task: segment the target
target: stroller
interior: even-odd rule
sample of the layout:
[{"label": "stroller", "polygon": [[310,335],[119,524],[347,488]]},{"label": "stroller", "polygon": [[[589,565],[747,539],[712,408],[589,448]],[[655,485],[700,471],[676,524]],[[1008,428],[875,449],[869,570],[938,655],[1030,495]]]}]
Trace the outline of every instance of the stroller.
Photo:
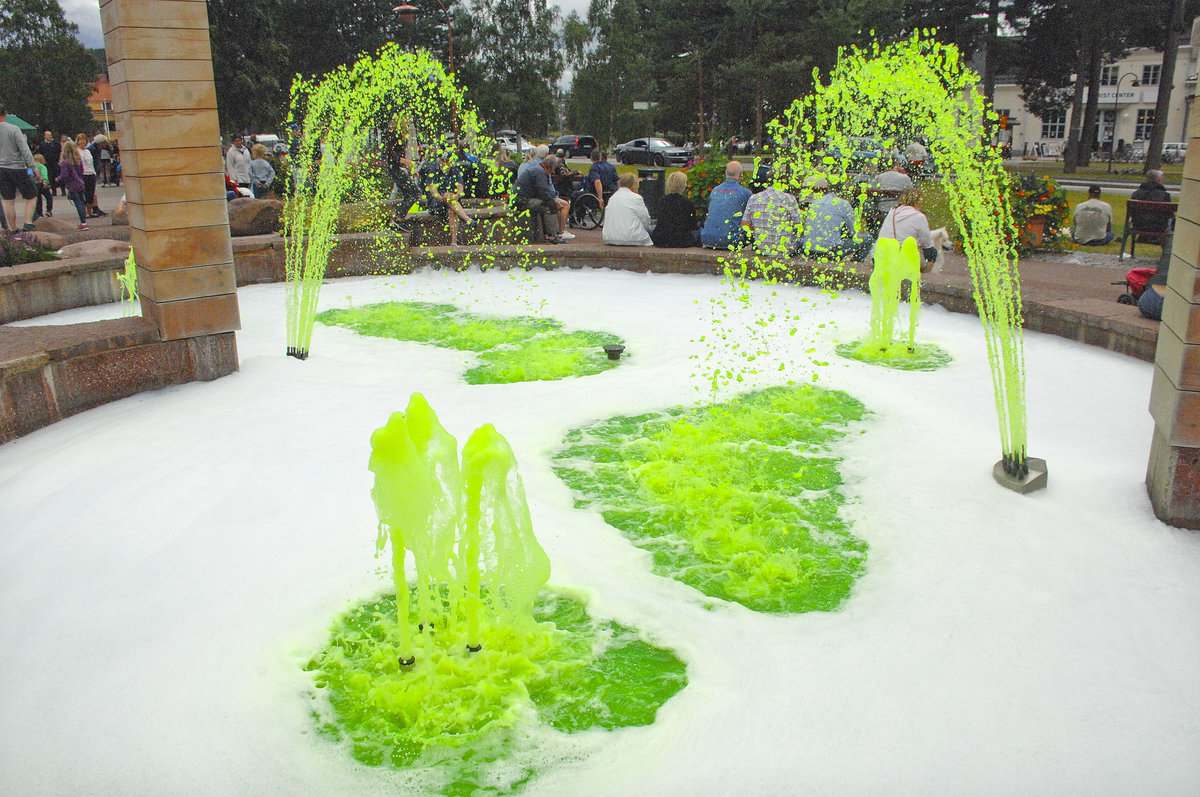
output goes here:
[{"label": "stroller", "polygon": [[1136,268],[1127,272],[1124,280],[1111,283],[1115,285],[1125,285],[1125,292],[1117,297],[1118,303],[1135,306],[1146,289],[1148,281],[1157,273],[1157,269],[1147,268]]}]

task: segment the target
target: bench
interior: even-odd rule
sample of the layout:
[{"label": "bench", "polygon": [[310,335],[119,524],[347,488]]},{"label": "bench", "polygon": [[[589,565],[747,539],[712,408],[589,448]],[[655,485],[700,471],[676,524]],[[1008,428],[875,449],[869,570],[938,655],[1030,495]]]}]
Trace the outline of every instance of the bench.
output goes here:
[{"label": "bench", "polygon": [[1144,225],[1148,213],[1152,217],[1157,215],[1168,214],[1173,219],[1178,207],[1177,203],[1129,199],[1127,204],[1125,224],[1121,239],[1120,257],[1123,258],[1126,242],[1129,241],[1130,257],[1134,257],[1136,242],[1140,236],[1144,242],[1153,243],[1160,246],[1173,235],[1173,225],[1169,221],[1167,230],[1152,230],[1140,229],[1138,225]]}]

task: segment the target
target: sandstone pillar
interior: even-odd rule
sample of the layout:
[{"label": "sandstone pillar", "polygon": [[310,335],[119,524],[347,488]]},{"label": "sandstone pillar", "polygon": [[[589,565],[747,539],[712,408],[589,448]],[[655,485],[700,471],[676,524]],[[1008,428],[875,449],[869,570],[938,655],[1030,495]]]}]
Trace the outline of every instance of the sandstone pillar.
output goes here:
[{"label": "sandstone pillar", "polygon": [[203,0],[101,0],[100,6],[129,214],[132,242],[137,262],[143,316],[157,325],[163,340],[217,336],[240,328],[232,250],[227,213],[206,4]]},{"label": "sandstone pillar", "polygon": [[1155,514],[1168,524],[1200,530],[1200,125],[1199,114],[1194,116],[1188,134],[1191,144],[1185,164],[1168,283],[1157,345],[1150,408],[1155,427],[1146,481]]}]

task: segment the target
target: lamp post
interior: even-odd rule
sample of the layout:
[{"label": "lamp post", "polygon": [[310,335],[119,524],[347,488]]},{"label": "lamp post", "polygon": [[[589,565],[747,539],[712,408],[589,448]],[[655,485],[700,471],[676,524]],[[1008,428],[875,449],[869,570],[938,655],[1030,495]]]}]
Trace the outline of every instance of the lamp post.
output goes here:
[{"label": "lamp post", "polygon": [[699,112],[698,125],[700,158],[704,159],[705,133],[705,120],[703,96],[703,67],[700,52],[698,50],[694,52],[686,52],[679,55],[680,58],[695,57],[698,70],[698,96]]},{"label": "lamp post", "polygon": [[1112,169],[1112,164],[1115,157],[1117,137],[1118,106],[1120,89],[1120,85],[1125,77],[1132,77],[1131,87],[1137,87],[1139,83],[1134,73],[1123,73],[1119,78],[1115,88],[1114,97],[1114,111],[1112,121],[1112,137],[1110,149],[1110,155],[1108,163],[1108,172],[1111,173]]},{"label": "lamp post", "polygon": [[[448,35],[448,61],[449,75],[452,79],[455,75],[454,37],[450,14],[447,7],[442,0],[435,0],[444,14]],[[419,9],[411,4],[405,3],[392,9],[397,13],[400,22],[409,23],[415,21],[415,16]],[[456,105],[455,101],[451,99],[451,120],[455,146],[456,151],[460,149],[460,136]]]}]

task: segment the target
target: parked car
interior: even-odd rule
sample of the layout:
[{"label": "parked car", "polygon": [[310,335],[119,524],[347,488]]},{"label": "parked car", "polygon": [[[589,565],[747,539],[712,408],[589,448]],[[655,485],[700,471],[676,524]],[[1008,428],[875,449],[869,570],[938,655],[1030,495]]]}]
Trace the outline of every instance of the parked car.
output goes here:
[{"label": "parked car", "polygon": [[661,166],[686,166],[692,158],[690,151],[661,138],[639,138],[614,147],[614,154],[620,164],[641,164]]},{"label": "parked car", "polygon": [[593,136],[569,135],[562,135],[550,145],[551,154],[562,148],[567,157],[589,157],[593,149],[597,148],[597,141]]},{"label": "parked car", "polygon": [[518,133],[512,130],[498,130],[494,136],[494,140],[519,159],[525,152],[534,148],[534,146]]},{"label": "parked car", "polygon": [[288,145],[274,134],[256,134],[251,137],[251,144],[262,144],[265,146],[267,153],[282,154],[286,154],[288,150]]},{"label": "parked car", "polygon": [[1183,161],[1187,154],[1188,142],[1168,142],[1163,144],[1162,156],[1164,163],[1179,163]]}]

